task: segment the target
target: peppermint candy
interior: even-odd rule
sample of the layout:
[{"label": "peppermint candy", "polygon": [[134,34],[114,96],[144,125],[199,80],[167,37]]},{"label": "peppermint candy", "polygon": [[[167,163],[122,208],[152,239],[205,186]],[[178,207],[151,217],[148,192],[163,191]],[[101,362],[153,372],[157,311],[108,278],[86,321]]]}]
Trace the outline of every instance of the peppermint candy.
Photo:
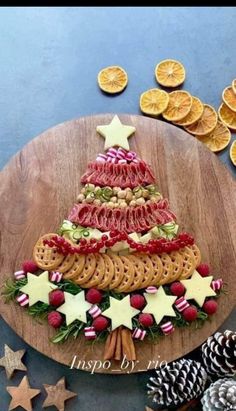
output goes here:
[{"label": "peppermint candy", "polygon": [[126,164],[127,163],[126,159],[119,159],[118,162],[118,164]]},{"label": "peppermint candy", "polygon": [[18,271],[17,270],[14,274],[15,279],[18,280],[22,279],[26,277],[26,273],[22,270]]},{"label": "peppermint candy", "polygon": [[117,151],[117,155],[116,155],[118,159],[125,159],[126,157],[126,151],[120,147]]},{"label": "peppermint candy", "polygon": [[110,162],[114,164],[118,164],[116,163],[122,164],[134,162],[134,163],[138,163],[140,160],[135,152],[131,151],[127,151],[123,149],[120,146],[117,150],[113,147],[112,147],[104,154],[99,153],[96,159],[96,161],[101,162]]},{"label": "peppermint candy", "polygon": [[58,271],[54,271],[50,273],[50,281],[53,282],[59,283],[61,281],[62,277],[62,273],[61,273]]},{"label": "peppermint candy", "polygon": [[91,315],[93,319],[97,318],[101,313],[102,312],[100,308],[96,305],[94,305],[88,310],[90,311],[88,311],[90,315]]},{"label": "peppermint candy", "polygon": [[29,298],[27,294],[22,294],[16,298],[17,301],[22,307],[28,305],[29,303]]},{"label": "peppermint candy", "polygon": [[84,330],[84,334],[86,339],[89,340],[96,339],[96,333],[94,327],[90,326],[92,327],[85,327]]},{"label": "peppermint candy", "polygon": [[212,287],[214,291],[218,291],[222,288],[223,284],[223,280],[221,279],[217,279],[219,280],[213,280],[211,284],[211,288]]},{"label": "peppermint candy", "polygon": [[175,301],[175,305],[178,311],[181,312],[183,311],[190,306],[190,305],[187,300],[183,297],[181,297]]},{"label": "peppermint candy", "polygon": [[107,156],[103,154],[101,154],[101,153],[97,156],[96,161],[101,162],[106,162],[107,160]]},{"label": "peppermint candy", "polygon": [[160,327],[164,334],[167,335],[171,334],[174,330],[174,327],[171,321],[169,321],[167,322]]},{"label": "peppermint candy", "polygon": [[147,287],[145,291],[149,294],[155,294],[157,292],[157,288],[154,286],[151,286]]},{"label": "peppermint candy", "polygon": [[145,338],[146,332],[147,331],[137,328],[136,327],[132,335],[132,338],[137,339],[142,341]]},{"label": "peppermint candy", "polygon": [[117,150],[114,148],[110,148],[107,152],[107,157],[116,158],[117,154]]}]

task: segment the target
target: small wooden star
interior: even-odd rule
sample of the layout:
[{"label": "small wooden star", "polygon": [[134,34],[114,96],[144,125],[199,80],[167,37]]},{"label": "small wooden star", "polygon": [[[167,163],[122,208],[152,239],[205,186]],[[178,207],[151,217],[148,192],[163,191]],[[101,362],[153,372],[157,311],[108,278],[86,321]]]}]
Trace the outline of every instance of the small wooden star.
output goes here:
[{"label": "small wooden star", "polygon": [[147,406],[145,407],[145,411],[154,411],[154,410]]},{"label": "small wooden star", "polygon": [[41,392],[39,389],[34,389],[30,387],[29,382],[27,376],[25,376],[21,381],[19,385],[20,386],[16,386],[6,387],[6,389],[10,395],[11,395],[12,399],[9,406],[9,411],[14,409],[18,407],[19,406],[26,410],[27,411],[32,411],[32,404],[31,400]]},{"label": "small wooden star", "polygon": [[65,377],[62,377],[57,383],[56,385],[49,385],[45,384],[43,385],[47,393],[47,396],[43,404],[44,409],[45,408],[54,405],[58,410],[59,411],[64,411],[65,409],[65,401],[76,396],[77,396],[77,394],[73,392],[66,389],[65,384]]},{"label": "small wooden star", "polygon": [[15,352],[7,345],[5,343],[4,350],[5,356],[1,358],[0,359],[0,366],[5,368],[7,377],[9,379],[11,378],[15,370],[27,371],[27,367],[23,364],[21,360],[24,354],[25,354],[25,350],[19,350]]}]

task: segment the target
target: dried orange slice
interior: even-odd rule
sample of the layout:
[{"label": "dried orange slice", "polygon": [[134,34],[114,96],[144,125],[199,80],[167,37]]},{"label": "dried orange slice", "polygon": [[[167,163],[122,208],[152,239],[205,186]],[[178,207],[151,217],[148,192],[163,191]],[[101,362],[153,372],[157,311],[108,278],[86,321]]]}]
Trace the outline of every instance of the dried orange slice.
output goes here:
[{"label": "dried orange slice", "polygon": [[124,90],[127,85],[128,81],[128,77],[126,71],[122,68],[118,66],[110,66],[101,70],[98,75],[98,82],[99,86],[104,92],[112,94],[117,93],[118,93]]},{"label": "dried orange slice", "polygon": [[205,104],[204,103],[204,108],[203,113],[199,120],[193,124],[189,126],[184,127],[186,131],[187,131],[192,134],[197,135],[204,135],[212,132],[216,126],[217,122],[217,114],[215,110],[212,106]]},{"label": "dried orange slice", "polygon": [[232,111],[236,112],[236,95],[233,90],[233,88],[229,86],[225,88],[222,94],[222,98],[224,102]]},{"label": "dried orange slice", "polygon": [[167,108],[169,100],[169,96],[168,93],[163,90],[161,90],[157,88],[153,89],[148,90],[141,94],[140,99],[140,108],[143,113],[150,115],[157,116],[161,114]]},{"label": "dried orange slice", "polygon": [[216,152],[220,151],[227,147],[230,142],[231,138],[231,133],[229,129],[221,122],[217,120],[217,124],[214,130],[210,133],[206,135],[202,135],[196,136],[199,140],[207,146],[211,151]]},{"label": "dried orange slice", "polygon": [[232,144],[230,148],[230,158],[232,162],[234,165],[235,167],[236,165],[236,139]]},{"label": "dried orange slice", "polygon": [[187,116],[189,113],[191,109],[192,103],[192,97],[188,92],[184,91],[180,90],[182,91],[174,91],[169,94],[169,102],[166,110],[165,110],[162,115],[166,120],[175,122],[180,120]]},{"label": "dried orange slice", "polygon": [[185,69],[183,65],[179,62],[175,60],[169,59],[168,60],[164,60],[162,61],[158,64],[157,65],[155,69],[155,74],[157,82],[163,86],[168,87],[176,87],[183,83],[185,79]]},{"label": "dried orange slice", "polygon": [[232,88],[235,94],[236,94],[236,80],[235,78],[232,82]]},{"label": "dried orange slice", "polygon": [[192,104],[191,109],[188,115],[181,120],[180,120],[174,123],[180,126],[187,126],[191,125],[200,119],[201,115],[202,117],[204,107],[203,104],[199,98],[192,96]]},{"label": "dried orange slice", "polygon": [[236,112],[233,111],[225,104],[223,102],[219,108],[218,113],[220,119],[226,126],[235,131],[236,131]]}]

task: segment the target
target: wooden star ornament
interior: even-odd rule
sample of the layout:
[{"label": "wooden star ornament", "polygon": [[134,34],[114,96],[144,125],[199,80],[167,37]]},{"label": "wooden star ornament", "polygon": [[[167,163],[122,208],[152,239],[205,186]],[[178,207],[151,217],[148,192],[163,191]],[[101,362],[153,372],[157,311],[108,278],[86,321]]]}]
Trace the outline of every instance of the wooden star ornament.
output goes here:
[{"label": "wooden star ornament", "polygon": [[1,358],[0,359],[0,366],[5,368],[7,377],[9,379],[11,378],[15,370],[26,371],[28,371],[27,370],[26,366],[22,363],[22,358],[25,354],[25,350],[19,350],[15,352],[9,346],[5,344],[4,348],[4,352],[5,356]]},{"label": "wooden star ornament", "polygon": [[27,376],[25,376],[21,381],[19,385],[20,386],[16,386],[6,387],[6,389],[11,396],[12,398],[8,410],[10,411],[20,406],[21,407],[25,410],[28,411],[32,411],[32,404],[31,400],[41,392],[39,389],[34,389],[30,387],[29,382]]},{"label": "wooden star ornament", "polygon": [[105,138],[105,150],[116,146],[124,148],[125,150],[129,150],[129,146],[128,139],[136,130],[135,127],[122,124],[118,116],[116,114],[109,125],[101,125],[97,126],[97,132]]},{"label": "wooden star ornament", "polygon": [[77,394],[73,392],[66,389],[65,382],[65,377],[62,377],[57,383],[56,385],[51,385],[45,384],[43,385],[47,393],[47,396],[43,404],[44,409],[45,408],[50,406],[54,406],[56,407],[58,411],[64,411],[65,409],[65,402],[71,398],[72,398],[78,395]]}]

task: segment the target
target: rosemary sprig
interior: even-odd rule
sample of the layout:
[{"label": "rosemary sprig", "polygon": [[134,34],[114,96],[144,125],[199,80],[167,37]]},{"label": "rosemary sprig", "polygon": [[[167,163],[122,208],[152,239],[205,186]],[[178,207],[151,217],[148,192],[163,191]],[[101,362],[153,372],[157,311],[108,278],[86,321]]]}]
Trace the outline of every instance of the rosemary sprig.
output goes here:
[{"label": "rosemary sprig", "polygon": [[85,325],[85,324],[77,320],[68,326],[66,325],[61,326],[58,332],[51,340],[51,342],[56,343],[62,343],[66,341],[69,337],[73,337],[75,340],[79,335],[80,333],[83,329]]},{"label": "rosemary sprig", "polygon": [[53,306],[52,308],[50,305],[40,302],[38,302],[32,306],[29,307],[27,311],[28,311],[29,315],[30,315],[35,318],[39,318],[44,319],[46,318],[48,313],[53,310]]},{"label": "rosemary sprig", "polygon": [[15,299],[19,293],[21,288],[28,283],[26,278],[16,281],[14,281],[10,279],[7,280],[3,287],[1,294],[4,298],[6,303],[7,303]]},{"label": "rosemary sprig", "polygon": [[74,295],[78,293],[82,290],[80,286],[68,280],[62,280],[64,281],[58,284],[57,284],[59,289],[65,291]]}]

